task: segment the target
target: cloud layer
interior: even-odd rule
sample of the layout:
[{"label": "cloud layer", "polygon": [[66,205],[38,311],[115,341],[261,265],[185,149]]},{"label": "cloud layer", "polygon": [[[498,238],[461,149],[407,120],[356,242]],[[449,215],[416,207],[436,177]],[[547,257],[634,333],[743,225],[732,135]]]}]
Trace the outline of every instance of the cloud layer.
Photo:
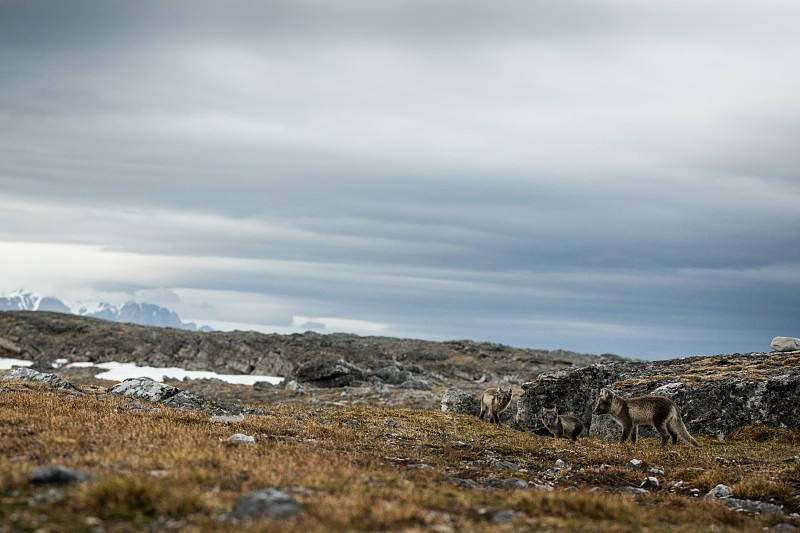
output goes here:
[{"label": "cloud layer", "polygon": [[470,338],[526,346],[656,357],[767,349],[773,335],[800,335],[796,310],[800,293],[800,128],[799,9],[793,1],[767,0],[758,5],[710,0],[655,5],[631,0],[604,2],[321,2],[137,3],[11,1],[0,7],[0,254],[13,260],[0,273],[0,288],[24,287],[68,298],[164,296],[183,319],[285,332],[305,326],[437,339]]}]

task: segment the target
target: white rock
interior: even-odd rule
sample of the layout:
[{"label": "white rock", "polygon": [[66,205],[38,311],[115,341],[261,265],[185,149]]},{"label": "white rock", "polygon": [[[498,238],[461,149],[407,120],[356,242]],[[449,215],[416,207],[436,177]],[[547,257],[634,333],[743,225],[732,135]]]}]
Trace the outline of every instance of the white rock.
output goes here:
[{"label": "white rock", "polygon": [[244,434],[238,433],[231,436],[228,440],[232,442],[236,442],[255,443],[255,438]]},{"label": "white rock", "polygon": [[560,459],[558,459],[555,464],[555,468],[562,470],[566,470],[570,469],[570,465]]},{"label": "white rock", "polygon": [[244,414],[240,414],[234,415],[219,415],[211,416],[210,419],[211,422],[224,423],[235,422],[239,422],[244,420]]},{"label": "white rock", "polygon": [[629,461],[628,465],[630,468],[638,470],[643,468],[643,463],[641,460],[637,459],[631,459],[633,460]]},{"label": "white rock", "polygon": [[640,487],[645,488],[657,488],[661,485],[659,481],[656,477],[650,476],[651,477],[647,477],[641,484]]},{"label": "white rock", "polygon": [[784,337],[779,336],[774,338],[771,343],[772,349],[779,352],[783,352],[800,351],[800,338]]},{"label": "white rock", "polygon": [[729,486],[723,484],[719,484],[713,488],[706,494],[706,498],[716,499],[720,499],[729,498],[733,496],[733,489]]}]

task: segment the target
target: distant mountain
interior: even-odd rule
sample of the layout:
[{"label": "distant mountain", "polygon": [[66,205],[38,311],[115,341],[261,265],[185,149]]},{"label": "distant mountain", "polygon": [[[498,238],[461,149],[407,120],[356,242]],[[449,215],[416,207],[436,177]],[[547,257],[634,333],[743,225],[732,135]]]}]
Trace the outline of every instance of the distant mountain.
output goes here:
[{"label": "distant mountain", "polygon": [[0,311],[23,310],[44,311],[48,311],[64,313],[71,313],[71,309],[58,299],[53,297],[40,297],[29,292],[17,291],[0,294]]},{"label": "distant mountain", "polygon": [[177,314],[169,309],[148,303],[128,302],[118,305],[106,303],[99,303],[90,307],[84,307],[74,310],[57,298],[50,296],[41,297],[30,292],[19,290],[0,294],[0,311],[46,311],[92,317],[114,322],[122,322],[159,327],[169,327],[192,331],[212,331],[211,327],[205,326],[198,327],[195,323],[184,323]]}]

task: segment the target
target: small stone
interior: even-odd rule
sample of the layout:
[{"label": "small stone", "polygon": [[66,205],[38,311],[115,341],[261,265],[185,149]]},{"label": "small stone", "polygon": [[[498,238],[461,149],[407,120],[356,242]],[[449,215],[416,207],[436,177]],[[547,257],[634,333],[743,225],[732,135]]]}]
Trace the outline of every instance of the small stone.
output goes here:
[{"label": "small stone", "polygon": [[494,523],[502,523],[514,521],[517,518],[518,514],[516,511],[509,509],[503,509],[496,512],[493,516],[491,521]]},{"label": "small stone", "polygon": [[783,515],[783,509],[778,505],[758,501],[735,499],[737,498],[724,498],[719,501],[729,508],[737,512],[741,512],[749,514]]},{"label": "small stone", "polygon": [[705,496],[706,498],[715,499],[720,499],[729,498],[733,496],[733,489],[729,486],[722,484],[718,484],[708,492]]},{"label": "small stone", "polygon": [[638,459],[632,459],[628,464],[629,467],[636,470],[642,470],[644,467],[643,461],[642,461]]},{"label": "small stone", "polygon": [[466,488],[475,488],[479,486],[478,483],[473,480],[464,478],[457,478],[451,477],[446,479],[446,481],[459,487]]},{"label": "small stone", "polygon": [[228,440],[231,442],[236,442],[255,443],[255,438],[244,434],[238,433],[231,436]]},{"label": "small stone", "polygon": [[654,475],[662,475],[665,473],[664,470],[663,470],[656,468],[650,468],[648,472]]},{"label": "small stone", "polygon": [[214,423],[225,423],[240,422],[244,420],[244,414],[240,413],[236,415],[216,415],[210,417],[210,421]]},{"label": "small stone", "polygon": [[528,482],[522,479],[511,477],[513,478],[502,479],[494,478],[487,480],[484,484],[485,487],[490,488],[513,489],[521,489],[528,488]]},{"label": "small stone", "polygon": [[651,476],[647,478],[641,483],[640,487],[645,488],[658,488],[660,487],[660,483],[658,479],[656,477]]},{"label": "small stone", "polygon": [[40,468],[33,472],[29,478],[31,483],[35,485],[53,484],[56,485],[70,485],[88,480],[90,478],[90,474],[61,466],[55,466]]},{"label": "small stone", "polygon": [[400,427],[400,425],[396,420],[392,419],[386,419],[384,423],[387,427],[391,427],[396,428]]},{"label": "small stone", "polygon": [[558,459],[555,464],[555,467],[560,470],[567,470],[571,468],[569,464],[564,461],[560,459]]},{"label": "small stone", "polygon": [[520,466],[514,463],[508,461],[502,460],[496,460],[492,462],[492,466],[497,470],[516,471],[520,471]]},{"label": "small stone", "polygon": [[253,492],[239,499],[233,512],[233,517],[240,520],[247,520],[263,518],[284,519],[296,517],[302,513],[301,507],[293,497],[282,491],[274,489],[265,489]]},{"label": "small stone", "polygon": [[649,494],[649,491],[643,488],[639,487],[624,487],[618,490],[620,493],[624,493],[638,495],[642,495]]},{"label": "small stone", "polygon": [[49,488],[46,492],[37,495],[33,497],[33,504],[54,503],[59,503],[64,501],[68,499],[68,495],[64,490],[56,488]]},{"label": "small stone", "polygon": [[798,527],[791,524],[784,523],[782,524],[778,524],[765,530],[771,533],[793,533],[798,531]]}]

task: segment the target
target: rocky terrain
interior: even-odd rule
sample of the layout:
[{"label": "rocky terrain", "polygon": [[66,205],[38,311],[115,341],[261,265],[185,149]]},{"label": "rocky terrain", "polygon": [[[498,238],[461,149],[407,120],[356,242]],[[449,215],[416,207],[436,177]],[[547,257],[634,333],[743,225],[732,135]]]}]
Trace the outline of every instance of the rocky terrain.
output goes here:
[{"label": "rocky terrain", "polygon": [[[655,394],[670,397],[680,406],[684,422],[690,432],[711,435],[720,439],[744,426],[761,425],[800,430],[800,351],[729,354],[708,357],[702,356],[660,361],[605,361],[581,367],[542,373],[533,380],[522,385],[516,404],[502,415],[507,423],[542,434],[546,433],[539,419],[540,410],[544,407],[557,407],[561,414],[574,414],[583,420],[587,435],[609,441],[617,440],[621,433],[619,426],[608,415],[598,416],[592,413],[599,389],[609,386],[624,397]],[[453,389],[446,393],[442,406],[450,411],[477,414],[478,400],[471,390]],[[645,428],[639,433],[644,436],[656,436],[652,430]]]},{"label": "rocky terrain", "polygon": [[[300,385],[286,392],[264,385],[260,388],[230,386],[213,381],[186,384],[200,392],[217,394],[246,401],[281,401],[303,395],[303,389],[323,398],[337,397],[343,392],[362,401],[436,408],[443,388],[462,387],[476,390],[493,383],[523,384],[542,372],[582,366],[600,361],[621,360],[615,355],[590,355],[564,351],[520,349],[502,345],[464,340],[444,342],[337,334],[324,335],[313,332],[290,335],[264,334],[253,332],[193,332],[170,328],[156,328],[49,312],[2,312],[0,316],[0,357],[14,357],[34,361],[36,368],[52,370],[53,362],[61,358],[73,362],[128,362],[157,367],[180,367],[189,370],[206,370],[224,374],[247,374],[281,376]],[[59,369],[67,378],[91,379],[92,369]]]},{"label": "rocky terrain", "polygon": [[723,440],[698,434],[701,447],[680,446],[663,449],[646,439],[632,447],[588,437],[572,443],[478,420],[475,416],[439,410],[315,404],[304,401],[248,406],[209,398],[147,379],[132,378],[107,388],[73,383],[55,375],[26,368],[5,372],[0,383],[0,533],[16,531],[247,531],[394,531],[455,533],[459,531],[726,532],[796,532],[800,523],[800,459],[796,454],[800,432],[761,425],[742,427]]},{"label": "rocky terrain", "polygon": [[[464,341],[443,343],[346,335],[264,335],[249,333],[194,333],[111,323],[51,313],[0,313],[0,356],[35,360],[34,366],[0,373],[0,531],[258,531],[266,529],[293,531],[592,531],[797,531],[800,524],[800,415],[800,352],[749,353],[648,362],[623,360],[617,357],[528,350]],[[618,426],[607,416],[591,416],[599,388],[610,386],[624,396],[655,393],[672,397],[681,408],[686,425],[702,445],[661,448],[643,431],[637,446],[617,444]],[[101,362],[111,360],[232,372],[260,372],[287,376],[282,384],[231,385],[215,379],[159,382],[135,377],[119,383],[96,379],[96,367],[53,368],[55,359]],[[588,431],[577,443],[545,436],[537,416],[543,405],[579,415]],[[498,426],[477,419],[479,393],[488,385],[513,386],[515,397]]]}]

